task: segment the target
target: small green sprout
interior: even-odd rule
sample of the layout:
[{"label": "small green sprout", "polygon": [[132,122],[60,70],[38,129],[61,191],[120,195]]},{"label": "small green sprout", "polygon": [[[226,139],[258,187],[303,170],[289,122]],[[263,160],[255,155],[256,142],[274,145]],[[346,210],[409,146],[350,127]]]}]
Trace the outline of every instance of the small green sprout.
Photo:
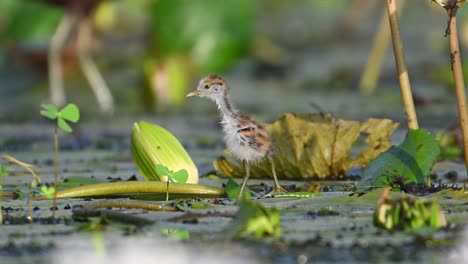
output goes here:
[{"label": "small green sprout", "polygon": [[74,104],[69,104],[59,111],[56,105],[52,104],[43,104],[42,106],[43,110],[40,111],[41,115],[53,120],[57,119],[57,126],[63,130],[68,133],[72,132],[72,128],[68,125],[67,121],[74,123],[78,122],[80,117],[80,112],[78,107]]},{"label": "small green sprout", "polygon": [[[58,180],[58,128],[60,128],[64,131],[68,133],[72,133],[72,128],[68,125],[67,121],[74,123],[78,122],[80,117],[80,112],[78,107],[74,104],[69,104],[67,105],[59,111],[57,106],[53,104],[43,104],[42,106],[43,110],[40,111],[40,114],[52,120],[57,120],[54,133],[54,150],[55,154],[54,161],[54,190],[57,190]],[[52,217],[55,217],[55,209],[57,204],[56,197],[56,192],[54,191],[54,201],[53,206]]]},{"label": "small green sprout", "polygon": [[166,178],[167,183],[166,202],[168,201],[169,195],[169,183],[186,183],[188,179],[188,173],[185,169],[181,169],[176,172],[173,171],[169,169],[165,166],[161,164],[157,164],[155,169],[158,174],[162,176],[162,179]]},{"label": "small green sprout", "polygon": [[48,198],[49,199],[53,199],[54,197],[55,192],[55,188],[52,186],[48,187],[44,185],[45,186],[42,186],[40,190],[40,194]]},{"label": "small green sprout", "polygon": [[164,176],[167,177],[167,180],[173,183],[186,183],[188,179],[188,174],[186,170],[185,169],[181,169],[176,172],[170,170],[165,166],[161,164],[157,164],[156,166],[156,170],[159,174]]}]

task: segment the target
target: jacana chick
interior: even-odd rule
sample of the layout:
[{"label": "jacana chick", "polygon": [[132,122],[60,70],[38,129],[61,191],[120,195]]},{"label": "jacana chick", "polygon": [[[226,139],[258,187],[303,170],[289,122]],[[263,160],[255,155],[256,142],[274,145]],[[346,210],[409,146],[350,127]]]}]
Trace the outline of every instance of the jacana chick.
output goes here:
[{"label": "jacana chick", "polygon": [[208,98],[216,103],[221,116],[221,123],[224,133],[224,139],[228,150],[237,158],[243,162],[246,174],[244,178],[238,198],[242,197],[247,182],[250,176],[250,164],[257,163],[267,158],[270,162],[275,184],[274,190],[266,196],[270,196],[274,194],[287,192],[280,186],[278,181],[273,160],[271,156],[273,152],[273,141],[267,130],[257,121],[253,118],[239,112],[232,103],[229,94],[229,88],[224,79],[216,75],[210,75],[200,81],[196,90],[188,94],[187,97],[191,97],[195,96]]}]

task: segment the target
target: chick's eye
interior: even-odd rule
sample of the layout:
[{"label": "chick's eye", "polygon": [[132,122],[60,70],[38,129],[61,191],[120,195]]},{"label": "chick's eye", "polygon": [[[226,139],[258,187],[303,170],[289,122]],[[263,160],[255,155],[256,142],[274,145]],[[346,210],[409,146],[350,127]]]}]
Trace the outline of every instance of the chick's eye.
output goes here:
[{"label": "chick's eye", "polygon": [[204,87],[204,89],[209,89],[211,87],[207,84],[205,84]]}]

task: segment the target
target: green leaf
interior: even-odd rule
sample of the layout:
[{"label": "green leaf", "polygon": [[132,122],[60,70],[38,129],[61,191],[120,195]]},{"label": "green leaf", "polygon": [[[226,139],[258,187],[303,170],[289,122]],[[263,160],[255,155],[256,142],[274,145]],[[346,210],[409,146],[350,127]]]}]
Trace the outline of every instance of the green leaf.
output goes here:
[{"label": "green leaf", "polygon": [[186,183],[188,179],[188,172],[184,169],[180,169],[180,170],[174,173],[173,172],[172,178],[175,182],[180,183]]},{"label": "green leaf", "polygon": [[[231,179],[229,179],[226,184],[225,187],[225,191],[227,195],[228,198],[237,198],[239,194],[241,187],[237,182]],[[250,199],[255,193],[250,190],[247,188],[245,188],[244,193],[244,198]]]},{"label": "green leaf", "polygon": [[29,49],[37,48],[40,44],[49,41],[64,14],[64,9],[53,6],[40,1],[25,1],[5,0],[0,2],[0,17],[2,17],[2,40],[13,39],[19,43],[26,43]]},{"label": "green leaf", "polygon": [[40,194],[48,198],[48,199],[52,199],[54,195],[55,191],[55,188],[51,186],[52,187],[42,186],[40,190]]},{"label": "green leaf", "polygon": [[185,183],[187,182],[188,178],[188,173],[185,169],[181,169],[176,172],[174,172],[165,166],[161,164],[156,164],[155,169],[159,176],[166,176],[170,182]]},{"label": "green leaf", "polygon": [[240,207],[230,227],[230,232],[233,232],[235,237],[246,238],[254,237],[253,238],[273,237],[277,237],[281,234],[280,215],[280,211],[276,209],[268,209],[261,205],[253,202],[248,199],[242,199],[240,203]]},{"label": "green leaf", "polygon": [[242,0],[229,0],[219,1],[203,0],[195,1],[174,0],[170,1],[157,1],[153,6],[151,20],[151,37],[156,41],[159,55],[178,54],[188,54],[202,72],[219,72],[225,70],[250,50],[255,34],[255,18],[260,6],[258,1]]},{"label": "green leaf", "polygon": [[188,230],[174,229],[163,229],[162,232],[162,234],[176,238],[177,238],[181,240],[188,240],[190,237],[190,233]]},{"label": "green leaf", "polygon": [[156,164],[155,168],[157,173],[161,176],[166,176],[170,178],[171,176],[172,178],[173,173],[174,172],[170,170],[165,166],[161,164]]},{"label": "green leaf", "polygon": [[162,176],[168,176],[167,172],[159,173],[155,167],[159,164],[176,171],[183,169],[187,170],[188,176],[187,183],[198,183],[198,170],[190,157],[182,145],[173,134],[161,127],[142,121],[138,123],[135,123],[132,129],[131,142],[131,146],[132,156],[138,169],[147,180],[155,180],[160,181]]},{"label": "green leaf", "polygon": [[59,116],[68,121],[75,123],[79,121],[80,115],[79,108],[74,104],[68,104],[59,112]]},{"label": "green leaf", "polygon": [[394,181],[396,177],[402,177],[404,184],[413,183],[426,184],[427,180],[432,168],[440,154],[439,142],[429,133],[421,129],[408,131],[404,141],[401,145],[392,147],[388,150],[369,163],[363,175],[363,178],[359,184],[361,186],[375,185],[374,186],[388,185]]},{"label": "green leaf", "polygon": [[68,133],[72,132],[72,128],[67,124],[67,122],[60,116],[59,115],[57,123],[59,127],[63,130]]},{"label": "green leaf", "polygon": [[43,111],[42,109],[40,112],[40,114],[52,120],[56,119],[58,116],[59,112],[57,106],[53,104],[42,104]]}]

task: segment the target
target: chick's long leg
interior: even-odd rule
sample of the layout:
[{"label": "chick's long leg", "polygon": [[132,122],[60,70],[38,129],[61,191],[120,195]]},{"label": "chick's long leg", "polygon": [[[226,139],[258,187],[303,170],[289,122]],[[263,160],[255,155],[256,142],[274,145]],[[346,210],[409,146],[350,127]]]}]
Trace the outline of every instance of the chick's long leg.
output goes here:
[{"label": "chick's long leg", "polygon": [[246,160],[243,160],[243,162],[245,170],[245,176],[237,199],[240,200],[242,197],[243,199],[243,193],[247,182],[249,177],[250,177],[250,166]]},{"label": "chick's long leg", "polygon": [[96,97],[101,111],[104,113],[112,114],[114,111],[114,102],[113,97],[110,90],[105,81],[91,57],[89,53],[89,49],[92,41],[92,28],[90,19],[86,18],[79,23],[78,30],[78,57],[81,68],[93,91]]},{"label": "chick's long leg", "polygon": [[272,172],[274,179],[274,183],[275,185],[273,190],[264,196],[262,197],[269,197],[275,195],[275,194],[286,193],[287,191],[281,187],[277,178],[274,161],[272,157],[268,155],[268,159],[271,165]]},{"label": "chick's long leg", "polygon": [[51,102],[61,107],[61,106],[65,105],[66,100],[65,95],[63,80],[63,72],[61,58],[62,52],[65,47],[67,42],[67,38],[77,21],[75,16],[71,15],[64,15],[56,29],[56,30],[52,37],[49,45],[48,58],[48,66],[50,98]]}]

